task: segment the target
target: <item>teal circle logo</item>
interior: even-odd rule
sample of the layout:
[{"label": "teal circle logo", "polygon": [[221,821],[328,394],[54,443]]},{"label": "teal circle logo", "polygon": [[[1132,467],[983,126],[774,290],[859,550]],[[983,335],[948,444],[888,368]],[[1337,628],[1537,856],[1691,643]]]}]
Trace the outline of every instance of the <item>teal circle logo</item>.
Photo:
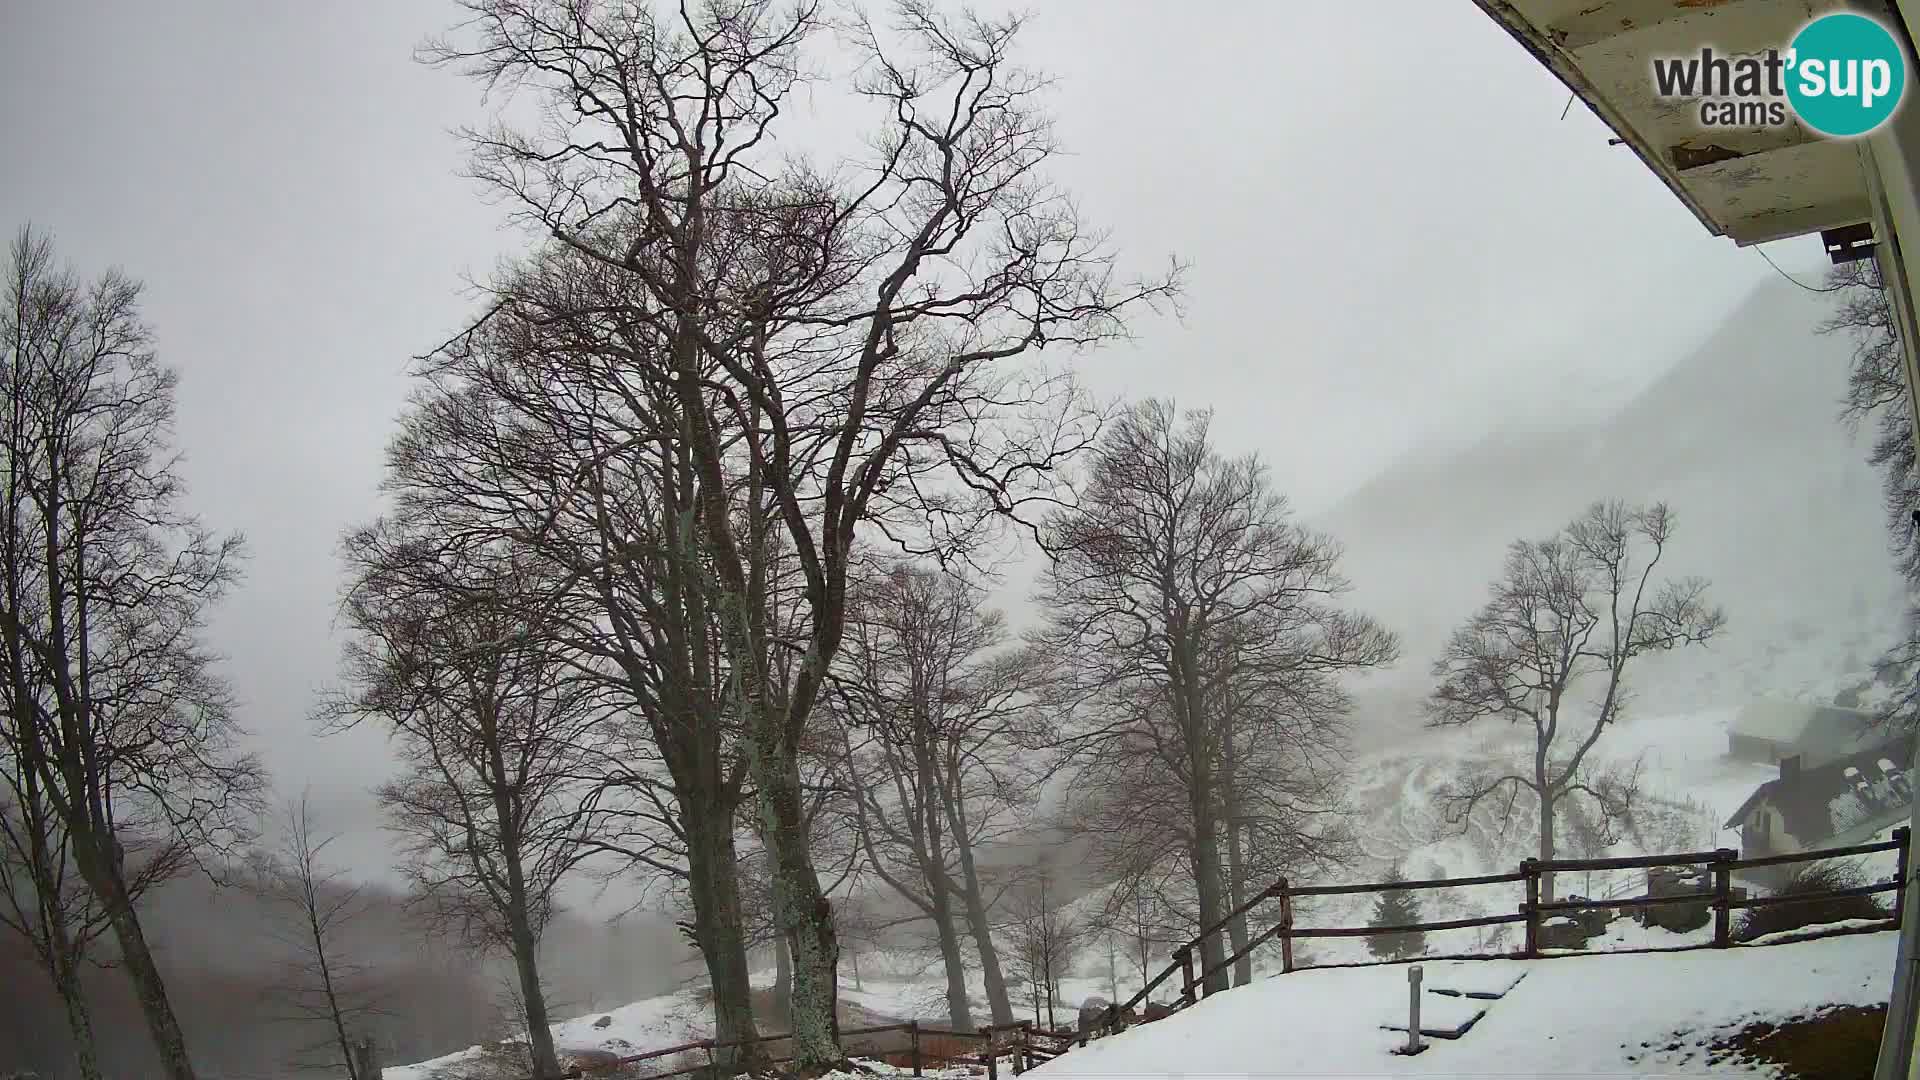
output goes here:
[{"label": "teal circle logo", "polygon": [[1788,58],[1787,98],[1802,123],[1821,134],[1836,137],[1862,136],[1876,129],[1891,116],[1903,97],[1907,64],[1900,42],[1879,22],[1859,14],[1837,13],[1819,17],[1802,28],[1792,41]]}]

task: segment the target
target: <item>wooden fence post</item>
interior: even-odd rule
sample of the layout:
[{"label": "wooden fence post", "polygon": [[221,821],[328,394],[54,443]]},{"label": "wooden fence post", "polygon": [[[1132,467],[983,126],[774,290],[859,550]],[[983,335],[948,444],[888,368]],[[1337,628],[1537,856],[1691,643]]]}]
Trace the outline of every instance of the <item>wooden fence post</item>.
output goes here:
[{"label": "wooden fence post", "polygon": [[1903,925],[1904,910],[1910,881],[1910,861],[1909,826],[1903,825],[1893,830],[1892,837],[1898,843],[1897,854],[1897,880],[1900,887],[1894,891],[1894,916],[1897,925]]},{"label": "wooden fence post", "polygon": [[993,1029],[990,1025],[979,1029],[986,1040],[984,1055],[987,1070],[988,1080],[997,1080],[998,1076],[997,1065],[997,1048],[994,1042]]},{"label": "wooden fence post", "polygon": [[1183,1005],[1192,1006],[1196,1001],[1196,982],[1193,967],[1191,945],[1180,947],[1177,952],[1177,956],[1182,966],[1183,982],[1182,1001]]},{"label": "wooden fence post", "polygon": [[1276,891],[1281,904],[1280,919],[1282,928],[1280,932],[1283,973],[1290,973],[1294,967],[1293,946],[1293,907],[1288,881],[1283,877],[1277,882]]},{"label": "wooden fence post", "polygon": [[920,1033],[920,1025],[916,1019],[908,1023],[911,1051],[911,1061],[914,1076],[919,1077],[923,1075],[923,1064]]},{"label": "wooden fence post", "polygon": [[1731,905],[1732,901],[1731,864],[1739,855],[1731,849],[1722,848],[1716,850],[1712,868],[1714,876],[1714,947],[1726,948],[1731,946]]},{"label": "wooden fence post", "polygon": [[1538,859],[1528,858],[1521,863],[1521,872],[1525,877],[1525,887],[1526,899],[1521,910],[1526,917],[1525,925],[1524,954],[1529,957],[1539,956],[1540,902],[1540,872]]}]

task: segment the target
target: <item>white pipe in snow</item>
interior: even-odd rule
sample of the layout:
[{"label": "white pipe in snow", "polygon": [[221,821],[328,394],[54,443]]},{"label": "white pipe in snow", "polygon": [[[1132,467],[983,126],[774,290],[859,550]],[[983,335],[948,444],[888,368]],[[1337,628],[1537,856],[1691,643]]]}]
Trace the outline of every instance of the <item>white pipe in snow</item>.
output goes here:
[{"label": "white pipe in snow", "polygon": [[1420,965],[1413,965],[1408,968],[1409,1005],[1408,1040],[1406,1051],[1409,1055],[1418,1053],[1422,1049],[1420,1039],[1420,1016],[1422,969]]}]

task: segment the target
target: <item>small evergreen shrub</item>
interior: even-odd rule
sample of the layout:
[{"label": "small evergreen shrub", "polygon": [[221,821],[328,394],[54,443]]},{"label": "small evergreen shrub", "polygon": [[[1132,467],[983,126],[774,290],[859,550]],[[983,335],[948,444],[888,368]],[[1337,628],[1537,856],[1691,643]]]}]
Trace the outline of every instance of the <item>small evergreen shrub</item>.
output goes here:
[{"label": "small evergreen shrub", "polygon": [[[1400,926],[1421,922],[1422,918],[1414,892],[1396,889],[1380,892],[1376,897],[1374,910],[1368,924],[1372,927]],[[1396,960],[1419,956],[1425,953],[1425,933],[1421,931],[1376,934],[1367,939],[1369,951],[1377,957]],[[1397,867],[1385,877],[1388,884],[1407,880]]]}]

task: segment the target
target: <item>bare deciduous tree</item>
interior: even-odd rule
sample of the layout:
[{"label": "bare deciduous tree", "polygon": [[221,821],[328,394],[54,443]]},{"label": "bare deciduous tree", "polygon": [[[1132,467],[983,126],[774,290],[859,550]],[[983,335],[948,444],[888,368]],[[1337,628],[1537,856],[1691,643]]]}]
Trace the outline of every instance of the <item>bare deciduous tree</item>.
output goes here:
[{"label": "bare deciduous tree", "polygon": [[[1341,817],[1336,791],[1325,775],[1312,776],[1314,759],[1336,745],[1351,703],[1340,683],[1345,675],[1393,662],[1398,640],[1370,619],[1336,606],[1348,583],[1337,571],[1338,545],[1297,525],[1256,458],[1225,459],[1209,443],[1207,413],[1180,415],[1169,402],[1147,401],[1129,409],[1102,440],[1075,508],[1049,520],[1046,542],[1057,554],[1046,573],[1041,593],[1050,621],[1040,637],[1079,704],[1080,725],[1071,738],[1085,758],[1088,780],[1080,790],[1125,793],[1091,809],[1096,826],[1088,831],[1116,870],[1138,865],[1142,849],[1186,858],[1200,928],[1222,922],[1247,879],[1245,839],[1258,824],[1280,841],[1260,844],[1277,855],[1328,851]],[[1227,987],[1225,945],[1216,931],[1200,943],[1208,993]],[[1235,927],[1231,940],[1244,943],[1245,927]]]},{"label": "bare deciduous tree", "polygon": [[[1075,401],[1047,376],[1008,367],[1007,360],[1049,346],[1088,346],[1124,334],[1123,310],[1170,295],[1171,280],[1120,282],[1111,252],[1040,172],[1055,147],[1035,97],[1045,82],[1010,61],[1018,20],[949,19],[921,0],[899,3],[890,34],[855,16],[851,41],[862,63],[853,87],[883,115],[871,167],[820,172],[795,159],[777,131],[822,18],[811,3],[788,8],[772,0],[656,9],[600,0],[468,0],[467,36],[433,52],[491,85],[505,80],[538,94],[548,121],[537,130],[475,133],[475,172],[512,202],[541,235],[634,282],[645,298],[606,313],[622,327],[617,353],[674,402],[670,429],[692,458],[702,508],[695,519],[717,592],[729,678],[756,797],[775,857],[775,915],[795,959],[795,1067],[815,1072],[843,1063],[833,1032],[837,951],[831,911],[808,847],[798,757],[845,629],[848,563],[862,525],[924,547],[946,546],[1016,505],[1085,439]],[[737,468],[755,476],[773,510],[767,523],[796,561],[803,583],[801,658],[789,687],[775,685],[763,608],[753,602],[751,521],[730,513],[728,473]],[[495,311],[536,303],[505,291]]]},{"label": "bare deciduous tree", "polygon": [[1011,1023],[1012,1012],[991,927],[992,904],[975,857],[981,846],[1003,838],[1026,821],[1044,775],[1042,717],[1035,691],[1037,665],[1020,650],[1007,651],[1003,618],[983,608],[983,590],[964,577],[899,563],[861,584],[851,605],[849,639],[833,701],[846,722],[844,759],[858,836],[875,875],[932,923],[946,973],[949,1018],[957,1030],[973,1029],[961,940],[963,930],[973,936],[995,1024]]},{"label": "bare deciduous tree", "polygon": [[305,795],[282,811],[282,837],[276,850],[264,857],[256,867],[254,887],[274,908],[283,921],[273,934],[292,954],[283,978],[276,984],[273,994],[283,1009],[278,1019],[309,1029],[318,1027],[325,1033],[305,1047],[296,1067],[327,1070],[344,1069],[349,1080],[377,1080],[361,1074],[357,1046],[365,1039],[364,1022],[382,1013],[372,965],[352,955],[343,939],[354,920],[365,913],[361,887],[345,881],[343,872],[324,863],[325,852],[338,835],[316,834]]},{"label": "bare deciduous tree", "polygon": [[[586,768],[595,776],[578,809],[580,842],[617,859],[616,872],[666,886],[691,908],[688,935],[705,962],[713,992],[718,1064],[752,1069],[763,1063],[752,1007],[738,876],[738,814],[748,791],[739,717],[731,702],[719,604],[696,524],[707,505],[665,394],[622,361],[621,324],[603,313],[634,301],[621,279],[581,255],[560,248],[517,269],[511,287],[527,304],[504,312],[429,359],[390,458],[386,486],[406,513],[433,521],[458,549],[504,545],[552,569],[549,595],[526,595],[563,659],[622,708],[597,728]],[[754,603],[770,609],[795,602],[765,543],[754,544]],[[764,501],[747,477],[727,477],[726,507],[748,515]]]},{"label": "bare deciduous tree", "polygon": [[536,567],[507,553],[486,561],[475,551],[457,565],[443,558],[435,535],[395,518],[357,532],[346,543],[352,579],[343,610],[357,637],[347,647],[345,667],[350,689],[326,708],[329,722],[340,726],[374,719],[392,730],[405,771],[378,792],[393,829],[407,841],[412,857],[407,867],[428,916],[475,942],[506,948],[515,966],[517,999],[523,1005],[536,1080],[559,1076],[538,960],[538,941],[555,908],[559,883],[595,849],[582,842],[574,814],[583,777],[579,764],[602,712],[597,683],[580,678],[554,651],[549,629],[529,614],[550,590]]},{"label": "bare deciduous tree", "polygon": [[[1604,822],[1617,822],[1631,809],[1635,773],[1621,777],[1593,771],[1589,755],[1629,702],[1624,673],[1634,658],[1648,652],[1705,643],[1725,627],[1725,612],[1707,603],[1707,581],[1698,577],[1656,582],[1654,576],[1676,524],[1665,504],[1634,508],[1617,501],[1598,502],[1549,540],[1514,542],[1488,602],[1451,636],[1433,670],[1439,683],[1426,705],[1430,724],[1459,727],[1490,719],[1526,725],[1533,735],[1531,761],[1518,769],[1465,777],[1449,795],[1448,819],[1463,823],[1485,802],[1503,800],[1502,815],[1511,815],[1523,792],[1534,800],[1540,859],[1554,856],[1556,811],[1563,799],[1590,799]],[[1588,714],[1577,696],[1590,686],[1595,695]],[[1543,898],[1552,899],[1552,875],[1544,875]]]},{"label": "bare deciduous tree", "polygon": [[1045,1009],[1045,1025],[1059,1031],[1055,1009],[1058,1003],[1060,982],[1070,974],[1072,966],[1083,946],[1090,926],[1080,917],[1068,909],[1052,867],[1043,861],[1015,887],[1010,897],[1006,925],[1012,944],[1014,977],[1027,983],[1033,992],[1036,1024],[1041,1023],[1041,1009]]},{"label": "bare deciduous tree", "polygon": [[[7,349],[2,399],[5,505],[0,510],[0,645],[5,655],[5,744],[30,850],[44,844],[33,876],[53,890],[38,903],[56,958],[72,955],[87,930],[66,920],[72,910],[57,880],[68,857],[107,922],[168,1080],[192,1080],[194,1065],[132,901],[147,869],[167,864],[171,847],[196,856],[231,849],[245,838],[263,780],[257,762],[240,751],[229,695],[200,639],[205,611],[233,583],[241,551],[238,537],[217,537],[179,507],[182,490],[171,441],[176,373],[159,362],[140,310],[140,284],[114,271],[88,283],[56,265],[50,239],[28,229],[10,247],[0,328]],[[156,845],[162,862],[142,865],[127,856],[143,841]],[[71,965],[61,959],[63,992],[75,992]]]}]

